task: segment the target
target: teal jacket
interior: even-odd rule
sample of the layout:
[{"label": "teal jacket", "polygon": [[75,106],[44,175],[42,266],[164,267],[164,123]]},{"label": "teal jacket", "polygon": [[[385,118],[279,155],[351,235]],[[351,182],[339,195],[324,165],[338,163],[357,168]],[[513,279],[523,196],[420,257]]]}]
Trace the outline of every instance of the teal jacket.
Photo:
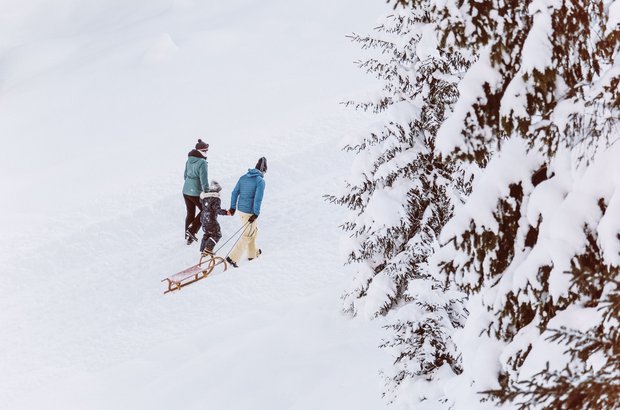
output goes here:
[{"label": "teal jacket", "polygon": [[200,193],[208,191],[209,187],[208,180],[208,164],[206,160],[197,150],[194,150],[189,153],[185,168],[184,176],[185,182],[183,188],[183,194],[190,196],[200,196]]}]

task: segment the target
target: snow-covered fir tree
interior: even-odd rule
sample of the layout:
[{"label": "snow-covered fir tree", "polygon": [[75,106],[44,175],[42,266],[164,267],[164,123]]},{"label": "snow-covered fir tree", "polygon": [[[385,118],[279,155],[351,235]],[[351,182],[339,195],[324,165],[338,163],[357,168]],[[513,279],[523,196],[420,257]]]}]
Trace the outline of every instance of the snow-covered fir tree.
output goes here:
[{"label": "snow-covered fir tree", "polygon": [[[603,266],[601,270],[593,273],[600,275],[599,280],[609,283],[610,277],[614,278],[608,290],[599,299],[598,304],[602,311],[602,319],[596,318],[597,325],[587,330],[577,330],[564,327],[550,330],[549,342],[566,345],[570,361],[562,368],[551,369],[548,365],[530,378],[524,378],[520,381],[511,383],[507,389],[487,392],[496,396],[503,402],[514,402],[523,408],[533,407],[551,409],[613,409],[620,408],[620,386],[618,379],[620,372],[620,324],[618,320],[620,316],[620,284],[614,279],[618,277],[618,267],[607,268]],[[605,359],[598,363],[593,363],[589,360],[598,356]],[[597,246],[593,242],[588,252],[592,252]],[[595,277],[583,275],[586,281]],[[599,262],[603,260],[602,255],[597,255]],[[574,282],[575,290],[580,286]]]},{"label": "snow-covered fir tree", "polygon": [[446,279],[471,296],[467,306],[471,312],[459,343],[463,356],[462,385],[472,393],[456,402],[455,408],[466,408],[483,397],[515,404],[522,408],[614,408],[619,402],[617,343],[617,294],[620,260],[620,228],[616,176],[617,168],[608,164],[620,150],[611,144],[620,136],[618,125],[620,114],[620,2],[603,0],[582,1],[548,0],[450,0],[442,2],[442,39],[447,47],[470,50],[480,56],[459,84],[460,95],[452,114],[441,126],[436,139],[438,151],[484,166],[474,183],[472,193],[441,232],[442,249],[430,259],[438,267],[436,279]]},{"label": "snow-covered fir tree", "polygon": [[357,154],[344,194],[329,197],[332,202],[349,207],[350,213],[342,227],[350,238],[351,247],[348,260],[356,269],[351,289],[343,295],[345,312],[370,318],[388,314],[388,334],[384,345],[394,356],[394,368],[384,370],[387,397],[392,401],[401,395],[415,402],[426,400],[442,400],[441,389],[432,389],[429,382],[438,372],[447,375],[461,372],[460,359],[451,338],[454,328],[462,326],[465,316],[460,299],[464,296],[443,286],[444,281],[436,281],[427,272],[427,259],[437,246],[437,236],[468,188],[463,173],[452,160],[438,155],[435,146],[436,133],[458,96],[457,84],[469,64],[467,54],[445,52],[439,47],[431,2],[426,0],[404,8],[398,8],[369,36],[354,35],[352,39],[366,49],[377,50],[376,56],[360,62],[360,67],[380,79],[384,86],[373,98],[366,101],[347,103],[359,109],[371,110],[379,115],[384,124],[364,135],[353,137],[344,148]]}]

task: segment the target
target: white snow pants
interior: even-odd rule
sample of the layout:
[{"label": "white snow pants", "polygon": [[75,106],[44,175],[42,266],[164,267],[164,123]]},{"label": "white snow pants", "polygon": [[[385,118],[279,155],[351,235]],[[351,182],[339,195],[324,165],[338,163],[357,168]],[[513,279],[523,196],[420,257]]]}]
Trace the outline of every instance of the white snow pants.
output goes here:
[{"label": "white snow pants", "polygon": [[[239,240],[234,247],[229,255],[230,259],[236,263],[238,262],[246,251],[248,258],[256,258],[258,255],[258,250],[256,246],[256,240],[258,233],[257,219],[253,223],[249,223],[244,229],[242,234]],[[247,223],[252,214],[245,213],[238,210],[236,212],[240,217],[243,226]]]}]

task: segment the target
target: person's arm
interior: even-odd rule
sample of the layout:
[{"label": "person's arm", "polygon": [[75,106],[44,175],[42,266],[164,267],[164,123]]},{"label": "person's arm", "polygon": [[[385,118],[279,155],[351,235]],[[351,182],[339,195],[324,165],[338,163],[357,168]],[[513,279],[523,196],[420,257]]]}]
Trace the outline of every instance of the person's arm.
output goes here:
[{"label": "person's arm", "polygon": [[257,216],[260,214],[260,210],[265,188],[265,183],[264,179],[261,178],[257,180],[257,185],[254,200],[253,214]]},{"label": "person's arm", "polygon": [[208,171],[208,164],[206,160],[205,159],[204,164],[200,164],[199,175],[201,185],[202,189],[203,192],[207,192],[209,190]]},{"label": "person's arm", "polygon": [[239,194],[240,186],[240,180],[238,180],[232,192],[231,196],[230,209],[236,209]]},{"label": "person's arm", "polygon": [[215,201],[213,201],[213,209],[212,207],[213,212],[219,215],[228,215],[228,210],[225,210],[221,208],[221,200],[218,198],[217,197]]}]

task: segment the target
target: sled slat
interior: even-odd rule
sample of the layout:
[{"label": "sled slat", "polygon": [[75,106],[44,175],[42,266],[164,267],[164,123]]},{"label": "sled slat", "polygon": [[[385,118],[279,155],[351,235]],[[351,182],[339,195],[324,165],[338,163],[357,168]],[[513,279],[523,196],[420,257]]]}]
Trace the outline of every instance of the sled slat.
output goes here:
[{"label": "sled slat", "polygon": [[167,282],[167,289],[164,294],[178,290],[186,286],[196,282],[208,276],[216,266],[223,264],[225,272],[227,269],[227,264],[224,258],[212,255],[202,255],[198,264],[192,266],[167,278],[162,279],[161,282]]}]

